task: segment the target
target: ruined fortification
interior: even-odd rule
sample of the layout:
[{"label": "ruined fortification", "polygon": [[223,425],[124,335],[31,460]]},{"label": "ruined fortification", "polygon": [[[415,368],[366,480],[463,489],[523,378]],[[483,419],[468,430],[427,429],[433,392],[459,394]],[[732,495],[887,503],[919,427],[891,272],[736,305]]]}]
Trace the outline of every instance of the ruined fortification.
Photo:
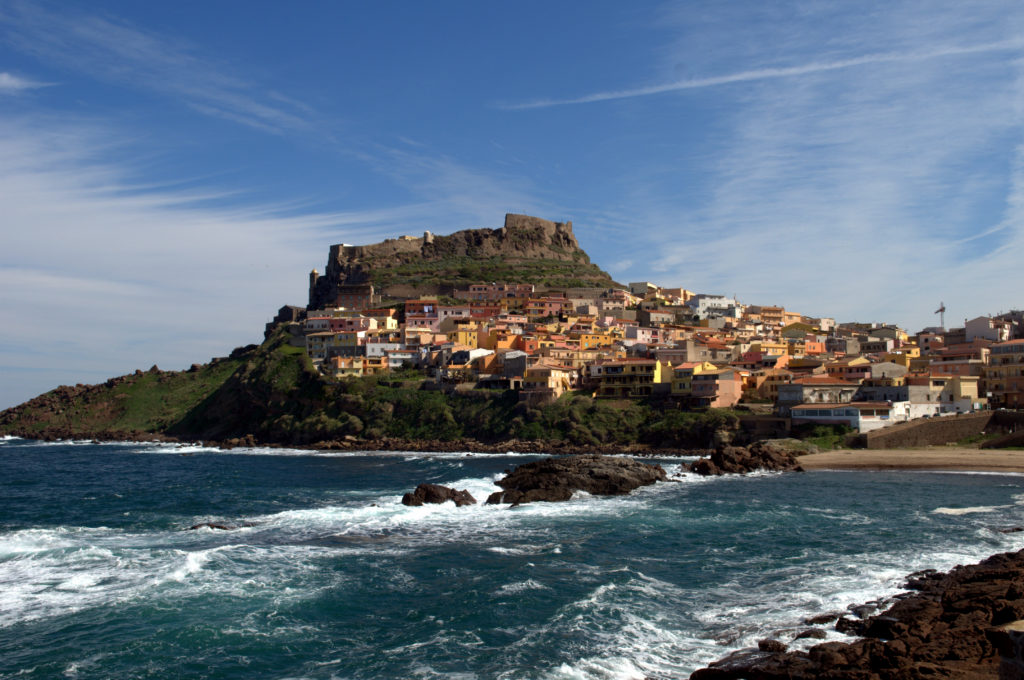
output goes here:
[{"label": "ruined fortification", "polygon": [[[402,236],[375,244],[358,246],[343,244],[331,245],[326,270],[321,276],[316,270],[311,274],[309,308],[314,309],[333,304],[339,295],[355,286],[376,285],[379,293],[407,294],[418,287],[421,292],[443,293],[457,284],[472,280],[473,269],[467,265],[467,259],[479,265],[493,262],[508,266],[526,263],[551,262],[555,269],[563,269],[595,285],[608,285],[612,280],[593,264],[580,247],[573,233],[571,222],[554,222],[526,215],[506,214],[503,227],[496,229],[468,229],[444,237],[427,232],[421,237]],[[424,276],[418,269],[433,262],[431,276]],[[526,272],[519,281],[534,283]],[[564,263],[566,267],[557,267],[557,263]]]}]

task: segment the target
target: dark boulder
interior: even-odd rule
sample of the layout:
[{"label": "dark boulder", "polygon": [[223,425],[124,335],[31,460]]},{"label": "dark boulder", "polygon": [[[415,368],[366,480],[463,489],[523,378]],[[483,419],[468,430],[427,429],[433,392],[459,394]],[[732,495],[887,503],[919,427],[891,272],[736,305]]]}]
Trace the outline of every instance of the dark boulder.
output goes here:
[{"label": "dark boulder", "polygon": [[234,530],[240,528],[245,528],[255,526],[253,523],[244,523],[237,525],[229,525],[220,523],[208,522],[192,525],[186,530],[196,530],[206,528],[216,530]]},{"label": "dark boulder", "polygon": [[795,636],[795,639],[823,639],[827,637],[827,634],[825,630],[818,628],[813,628],[804,630]]},{"label": "dark boulder", "polygon": [[401,503],[407,506],[421,506],[426,503],[433,504],[441,504],[450,500],[458,507],[476,504],[475,498],[466,490],[457,490],[435,484],[420,484],[413,492],[404,494]]},{"label": "dark boulder", "polygon": [[758,650],[762,652],[782,653],[787,650],[787,645],[779,640],[773,639],[765,639],[758,642]]},{"label": "dark boulder", "polygon": [[690,465],[691,472],[704,476],[716,476],[726,474],[744,474],[758,470],[777,471],[802,471],[793,452],[774,444],[769,440],[754,443],[747,447],[725,446],[718,448],[707,458],[701,458]]},{"label": "dark boulder", "polygon": [[599,455],[576,455],[563,458],[551,458],[521,465],[496,484],[504,490],[490,495],[487,500],[488,504],[510,503],[517,504],[539,501],[562,501],[570,499],[575,491],[583,491],[595,495],[624,495],[641,486],[665,480],[667,476],[661,465],[651,465],[628,458]]}]

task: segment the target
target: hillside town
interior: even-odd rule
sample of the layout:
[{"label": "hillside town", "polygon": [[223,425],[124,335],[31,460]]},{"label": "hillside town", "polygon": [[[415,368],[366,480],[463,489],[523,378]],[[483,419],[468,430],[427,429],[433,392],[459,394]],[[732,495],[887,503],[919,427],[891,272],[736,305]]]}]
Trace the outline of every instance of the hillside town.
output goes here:
[{"label": "hillside town", "polygon": [[[478,283],[443,297],[422,297],[383,303],[372,284],[342,286],[333,303],[318,309],[285,306],[268,326],[268,332],[282,324],[288,327],[293,345],[303,347],[323,375],[338,379],[417,369],[448,389],[496,388],[517,391],[520,400],[538,404],[577,390],[601,399],[624,400],[660,397],[690,409],[743,407],[790,418],[793,424],[844,425],[862,433],[912,419],[937,417],[986,409],[1024,407],[1024,311],[967,319],[961,328],[930,327],[913,334],[897,326],[879,323],[837,323],[836,319],[812,317],[778,306],[743,304],[733,298],[634,281],[625,288],[573,288],[539,291],[530,283]],[[319,273],[311,272],[310,289],[315,288]]]}]

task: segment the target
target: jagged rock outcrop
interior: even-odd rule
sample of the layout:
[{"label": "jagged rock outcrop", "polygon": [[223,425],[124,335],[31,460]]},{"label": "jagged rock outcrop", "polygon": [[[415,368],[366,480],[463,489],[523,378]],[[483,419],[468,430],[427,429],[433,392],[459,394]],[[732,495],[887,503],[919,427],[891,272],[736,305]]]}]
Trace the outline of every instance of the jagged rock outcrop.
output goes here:
[{"label": "jagged rock outcrop", "polygon": [[[542,261],[562,262],[568,266],[559,275],[569,274],[591,285],[607,286],[613,283],[610,277],[593,264],[577,242],[570,222],[555,222],[524,215],[507,214],[502,229],[470,229],[443,236],[426,232],[423,237],[404,236],[369,245],[336,244],[331,246],[326,271],[321,275],[314,273],[310,280],[309,309],[318,309],[334,304],[345,287],[375,284],[377,293],[386,292],[389,286],[403,289],[418,286],[432,287],[422,282],[415,283],[397,274],[399,269],[434,262],[436,278],[431,293],[451,292],[443,282],[483,282],[474,278],[475,271],[466,269],[466,257],[478,265],[493,261],[507,268],[519,264]],[[537,272],[525,266],[513,280],[520,283],[536,283]]]},{"label": "jagged rock outcrop", "polygon": [[458,507],[477,504],[475,498],[466,490],[458,490],[440,485],[424,483],[417,486],[414,492],[404,494],[401,501],[404,506],[421,506],[425,504],[441,504],[450,500]]},{"label": "jagged rock outcrop", "polygon": [[999,658],[994,643],[1000,643],[1000,633],[992,628],[1024,618],[1024,551],[995,555],[975,565],[959,566],[949,572],[912,575],[906,586],[917,592],[901,598],[883,613],[862,620],[854,633],[865,637],[850,643],[836,641],[817,645],[804,652],[742,650],[692,674],[691,680],[735,680],[750,678],[761,680],[809,680],[823,678],[838,680],[862,680],[934,678],[956,678],[967,680],[998,677]]},{"label": "jagged rock outcrop", "polygon": [[577,455],[564,458],[551,458],[522,465],[496,483],[503,491],[492,493],[487,500],[487,504],[509,503],[514,505],[538,501],[568,501],[575,491],[581,490],[594,495],[624,495],[639,487],[666,479],[666,473],[660,465],[649,465],[632,459],[599,455]]},{"label": "jagged rock outcrop", "polygon": [[775,445],[770,441],[760,441],[746,447],[726,446],[720,447],[707,458],[701,458],[690,465],[691,472],[706,476],[714,476],[726,474],[744,474],[758,470],[777,471],[802,471],[793,452],[783,447]]}]

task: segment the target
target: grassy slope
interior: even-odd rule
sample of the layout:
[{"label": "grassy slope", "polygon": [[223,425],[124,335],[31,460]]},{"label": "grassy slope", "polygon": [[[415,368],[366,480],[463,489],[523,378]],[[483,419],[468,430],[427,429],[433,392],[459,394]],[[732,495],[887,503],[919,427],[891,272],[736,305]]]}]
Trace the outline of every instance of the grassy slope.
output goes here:
[{"label": "grassy slope", "polygon": [[595,265],[581,261],[576,262],[537,258],[533,259],[502,257],[479,258],[455,256],[439,260],[421,261],[395,266],[372,268],[371,277],[374,284],[381,287],[399,284],[408,285],[431,285],[461,289],[482,281],[520,281],[541,286],[558,287],[610,286],[614,284],[610,276]]},{"label": "grassy slope", "polygon": [[186,372],[151,372],[115,378],[102,385],[59,388],[0,415],[0,433],[47,437],[112,437],[122,434],[159,433],[187,439],[226,439],[253,435],[258,441],[286,444],[308,444],[351,437],[373,440],[388,438],[408,441],[473,439],[493,443],[512,439],[560,442],[583,446],[640,444],[669,447],[708,447],[716,430],[735,428],[737,415],[727,411],[695,413],[663,408],[657,403],[605,401],[570,393],[557,401],[537,408],[520,404],[514,392],[475,391],[466,395],[421,389],[422,380],[401,376],[370,377],[334,383],[321,380],[303,351],[288,345],[286,333],[279,332],[255,351]]},{"label": "grassy slope", "polygon": [[19,406],[0,413],[0,433],[45,436],[88,436],[98,433],[160,432],[183,417],[219,387],[240,365],[240,360],[226,359],[205,365],[194,371],[176,372],[152,371],[122,376],[98,385],[59,387]]}]

